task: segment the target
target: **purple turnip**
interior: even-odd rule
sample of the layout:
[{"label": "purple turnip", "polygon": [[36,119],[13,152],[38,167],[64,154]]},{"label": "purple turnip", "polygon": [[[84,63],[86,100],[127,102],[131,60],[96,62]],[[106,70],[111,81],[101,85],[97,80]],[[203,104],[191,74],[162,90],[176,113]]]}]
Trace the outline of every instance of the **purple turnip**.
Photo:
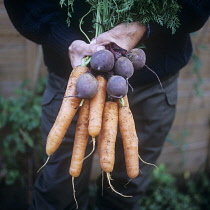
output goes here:
[{"label": "purple turnip", "polygon": [[127,58],[122,56],[121,58],[120,56],[120,58],[116,60],[114,68],[114,73],[117,75],[124,77],[126,79],[128,79],[133,75],[134,69],[132,62]]},{"label": "purple turnip", "polygon": [[78,97],[84,99],[90,99],[95,96],[96,92],[97,94],[98,86],[98,82],[96,78],[90,73],[83,73],[77,80],[76,85],[76,89],[77,95],[71,96],[65,96],[68,97]]},{"label": "purple turnip", "polygon": [[111,77],[110,77],[107,83],[107,93],[110,97],[119,99],[120,98],[124,97],[127,94],[128,90],[128,84],[125,78],[121,76],[115,75]]},{"label": "purple turnip", "polygon": [[94,53],[91,58],[90,62],[91,68],[97,71],[102,72],[107,72],[111,70],[114,66],[115,59],[113,53],[108,50],[104,49],[106,50],[101,50]]},{"label": "purple turnip", "polygon": [[138,70],[142,68],[145,65],[146,61],[146,57],[145,53],[142,49],[138,48],[135,48],[131,50],[126,53],[126,57],[131,61],[134,67],[134,70]]}]

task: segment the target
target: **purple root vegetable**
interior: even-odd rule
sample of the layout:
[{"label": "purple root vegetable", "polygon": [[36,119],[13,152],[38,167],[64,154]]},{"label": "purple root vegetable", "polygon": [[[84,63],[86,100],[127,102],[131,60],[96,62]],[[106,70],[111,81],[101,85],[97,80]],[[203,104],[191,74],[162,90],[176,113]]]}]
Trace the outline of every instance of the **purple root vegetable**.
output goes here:
[{"label": "purple root vegetable", "polygon": [[152,72],[157,78],[164,93],[166,91],[164,90],[161,82],[156,72],[154,71],[146,65],[146,57],[145,53],[142,49],[138,48],[135,48],[126,53],[126,57],[131,61],[134,67],[134,70],[138,70],[145,66],[148,70]]},{"label": "purple root vegetable", "polygon": [[110,78],[109,79],[107,83],[107,93],[110,97],[118,99],[123,97],[127,94],[128,90],[128,84],[125,78],[121,76],[115,75]]},{"label": "purple root vegetable", "polygon": [[91,58],[90,62],[91,68],[97,71],[102,72],[107,72],[113,69],[115,60],[113,53],[108,50],[104,49],[106,50],[101,50],[94,53]]},{"label": "purple root vegetable", "polygon": [[124,77],[126,79],[128,79],[133,75],[134,71],[134,67],[132,63],[128,58],[124,57],[120,57],[115,63],[114,69],[114,73],[117,75]]},{"label": "purple root vegetable", "polygon": [[76,86],[77,95],[71,96],[65,96],[68,97],[78,97],[84,99],[89,99],[93,98],[96,94],[98,89],[98,82],[96,78],[90,73],[84,73],[77,79]]},{"label": "purple root vegetable", "polygon": [[131,61],[134,67],[134,70],[138,70],[142,68],[144,66],[145,66],[146,61],[146,57],[145,53],[142,49],[138,48],[135,48],[131,50],[126,53],[126,57]]}]

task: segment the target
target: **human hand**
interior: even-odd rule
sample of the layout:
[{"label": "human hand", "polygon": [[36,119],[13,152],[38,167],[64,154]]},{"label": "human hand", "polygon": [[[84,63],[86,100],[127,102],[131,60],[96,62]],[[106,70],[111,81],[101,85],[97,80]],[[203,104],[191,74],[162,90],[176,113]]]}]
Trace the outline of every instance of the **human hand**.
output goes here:
[{"label": "human hand", "polygon": [[75,40],[69,47],[69,57],[71,62],[72,68],[74,68],[82,63],[82,59],[86,56],[90,56],[95,52],[99,50],[105,49],[105,47],[104,46],[100,46],[97,44],[88,44],[85,42],[81,40]]},{"label": "human hand", "polygon": [[122,23],[116,26],[110,30],[101,34],[90,42],[91,44],[106,45],[112,42],[115,43],[122,48],[128,50],[128,51],[132,49],[136,46],[143,36],[146,31],[146,26],[137,22],[133,22],[128,24],[126,23]]}]

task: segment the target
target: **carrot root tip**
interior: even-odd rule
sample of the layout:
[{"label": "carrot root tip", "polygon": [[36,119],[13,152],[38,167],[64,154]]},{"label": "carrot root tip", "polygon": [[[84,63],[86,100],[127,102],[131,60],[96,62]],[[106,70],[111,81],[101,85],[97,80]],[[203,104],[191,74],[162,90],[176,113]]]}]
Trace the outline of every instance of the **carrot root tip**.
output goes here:
[{"label": "carrot root tip", "polygon": [[76,192],[74,184],[74,177],[72,177],[72,183],[73,191],[73,195],[76,205],[76,209],[78,209],[78,203],[76,197]]},{"label": "carrot root tip", "polygon": [[83,161],[89,157],[91,155],[92,155],[95,150],[95,141],[96,143],[95,138],[92,139],[93,145],[92,151],[83,159]]},{"label": "carrot root tip", "polygon": [[124,195],[115,190],[111,183],[111,179],[112,181],[110,173],[107,172],[106,175],[107,173],[107,179],[110,187],[113,191],[114,192],[123,197],[131,197],[133,196],[125,195]]},{"label": "carrot root tip", "polygon": [[123,186],[126,188],[128,184],[129,184],[132,179],[131,179]]},{"label": "carrot root tip", "polygon": [[103,186],[104,178],[104,172],[102,170],[102,197],[103,195],[103,190],[104,184]]},{"label": "carrot root tip", "polygon": [[48,157],[44,164],[38,169],[37,173],[39,173],[41,169],[45,167],[49,160],[50,156],[48,156]]},{"label": "carrot root tip", "polygon": [[149,163],[143,160],[140,156],[139,154],[139,159],[144,163],[148,165],[154,166],[155,168],[159,170],[158,166],[154,165],[156,164]]}]

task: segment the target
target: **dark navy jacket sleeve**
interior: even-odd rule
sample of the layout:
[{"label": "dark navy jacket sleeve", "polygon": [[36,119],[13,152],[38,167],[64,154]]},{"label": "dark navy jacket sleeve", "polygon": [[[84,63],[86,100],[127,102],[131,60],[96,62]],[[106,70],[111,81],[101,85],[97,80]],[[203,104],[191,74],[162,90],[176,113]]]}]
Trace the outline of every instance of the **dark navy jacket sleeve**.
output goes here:
[{"label": "dark navy jacket sleeve", "polygon": [[[79,21],[82,16],[86,14],[90,6],[86,1],[79,0],[75,0],[74,8],[74,12],[72,16],[70,28],[66,23],[67,11],[59,6],[59,0],[4,0],[5,7],[12,22],[16,29],[26,38],[42,45],[45,63],[48,68],[49,72],[53,72],[60,77],[68,78],[71,67],[68,55],[68,46],[75,40],[85,40],[84,36],[79,29]],[[145,51],[147,58],[147,65],[155,71],[161,79],[173,75],[187,64],[192,54],[192,48],[189,33],[199,30],[209,18],[210,5],[209,0],[177,0],[182,7],[178,15],[180,20],[180,26],[173,36],[169,28],[161,26],[156,23],[149,23],[150,34],[144,42],[145,46],[146,46]],[[130,78],[130,82],[133,87],[146,84],[157,81],[156,77],[149,72],[145,67],[141,71],[135,72],[134,76]],[[92,16],[86,16],[83,30],[87,33],[92,29]]]},{"label": "dark navy jacket sleeve", "polygon": [[55,0],[5,0],[4,3],[9,16],[12,22],[15,27],[23,36],[32,41],[38,44],[50,46],[55,49],[57,49],[61,54],[66,54],[69,46],[71,42],[77,39],[82,39],[83,37],[79,31],[72,24],[69,28],[66,22],[66,16],[59,5],[59,1]]}]

